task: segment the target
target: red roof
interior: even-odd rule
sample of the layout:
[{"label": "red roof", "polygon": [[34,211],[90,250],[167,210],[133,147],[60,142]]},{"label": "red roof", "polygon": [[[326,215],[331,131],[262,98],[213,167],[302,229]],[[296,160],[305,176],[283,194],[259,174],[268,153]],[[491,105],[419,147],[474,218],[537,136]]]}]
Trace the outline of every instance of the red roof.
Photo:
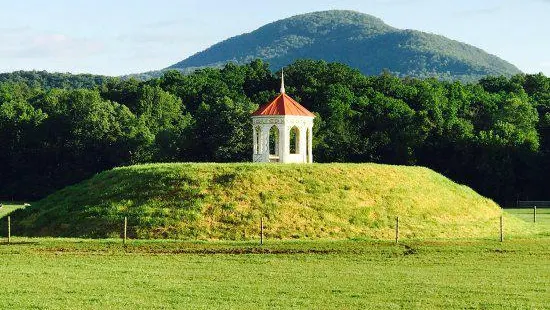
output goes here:
[{"label": "red roof", "polygon": [[316,116],[285,93],[281,93],[271,102],[262,106],[256,111],[251,116],[260,116],[283,115],[306,116],[310,117],[314,117]]}]

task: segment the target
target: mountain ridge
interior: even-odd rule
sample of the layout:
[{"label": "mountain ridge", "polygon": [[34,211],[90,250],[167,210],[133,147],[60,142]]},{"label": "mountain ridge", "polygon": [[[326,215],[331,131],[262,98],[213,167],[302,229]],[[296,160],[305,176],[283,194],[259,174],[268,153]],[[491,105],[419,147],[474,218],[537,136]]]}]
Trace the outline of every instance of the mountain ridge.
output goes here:
[{"label": "mountain ridge", "polygon": [[305,58],[343,63],[358,69],[364,74],[377,75],[385,70],[402,77],[409,76],[422,78],[433,77],[449,80],[473,81],[488,75],[498,75],[511,76],[522,72],[517,67],[477,47],[435,34],[409,29],[399,29],[386,24],[379,18],[359,12],[344,10],[330,10],[297,15],[267,24],[251,32],[231,37],[164,69],[169,70],[174,69],[186,72],[205,67],[219,67],[229,62],[243,64],[259,58],[271,64],[271,69],[276,70],[297,60]]}]

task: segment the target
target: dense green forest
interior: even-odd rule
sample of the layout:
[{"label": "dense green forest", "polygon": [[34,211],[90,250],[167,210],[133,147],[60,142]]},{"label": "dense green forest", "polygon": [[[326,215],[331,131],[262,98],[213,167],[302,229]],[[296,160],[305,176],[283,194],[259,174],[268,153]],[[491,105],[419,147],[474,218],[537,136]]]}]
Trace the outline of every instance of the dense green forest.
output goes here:
[{"label": "dense green forest", "polygon": [[85,74],[55,73],[50,73],[46,71],[16,71],[9,73],[0,73],[0,83],[9,82],[16,83],[20,82],[34,88],[43,88],[47,89],[56,88],[93,88],[104,84],[108,81],[114,79],[113,77],[103,76],[99,75]]},{"label": "dense green forest", "polygon": [[[98,80],[93,75],[77,83],[89,88],[70,87],[75,84],[73,75],[28,80],[6,78],[0,85],[0,199],[36,199],[111,167],[148,162],[218,162],[249,161],[251,157],[251,112],[274,97],[279,84],[278,74],[272,74],[267,63],[257,60],[245,65],[229,64],[220,69],[202,69],[186,76],[176,71],[167,72],[160,78],[142,81],[111,78]],[[550,172],[550,79],[541,74],[507,77],[487,77],[474,84],[426,79],[402,78],[386,73],[376,76],[367,76],[343,64],[301,59],[285,69],[288,93],[316,114],[314,133],[314,157],[316,162],[368,162],[427,166],[475,189],[501,203],[521,199],[549,199],[550,189],[546,179]]]},{"label": "dense green forest", "polygon": [[[374,16],[353,11],[339,10],[332,10],[298,15],[268,24],[252,32],[230,38],[169,67],[187,72],[196,68],[219,67],[229,62],[245,64],[255,59],[261,59],[270,63],[271,70],[277,70],[299,59],[313,59],[344,63],[359,70],[366,75],[377,75],[386,70],[400,77],[410,76],[421,78],[434,77],[446,80],[476,81],[485,76],[510,76],[521,73],[515,66],[476,47],[438,35],[409,29],[402,30],[390,26]],[[149,72],[142,76],[147,78],[159,72]]]}]

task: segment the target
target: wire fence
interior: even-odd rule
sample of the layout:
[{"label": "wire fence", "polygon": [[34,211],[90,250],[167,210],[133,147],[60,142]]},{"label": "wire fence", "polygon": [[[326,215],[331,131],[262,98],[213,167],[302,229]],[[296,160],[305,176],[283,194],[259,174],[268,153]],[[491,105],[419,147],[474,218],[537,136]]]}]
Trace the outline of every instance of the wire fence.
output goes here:
[{"label": "wire fence", "polygon": [[[472,231],[472,226],[488,228],[490,236],[501,241],[505,240],[506,236],[510,234],[505,217],[501,216],[482,222],[457,223],[451,221],[440,228],[439,232],[441,236],[451,236],[447,239],[459,239],[478,238]],[[539,228],[538,231],[550,236],[550,201],[517,201],[514,208],[504,208],[504,212],[524,221],[530,223],[535,227]],[[425,225],[433,224],[435,222],[417,222],[411,223],[407,217],[396,217],[393,226],[388,230],[393,230],[393,233],[388,233],[387,227],[385,237],[364,235],[363,238],[370,238],[380,240],[392,240],[398,243],[401,239],[415,239],[415,232],[421,232]],[[17,228],[17,224],[10,213],[18,209],[23,208],[29,205],[27,203],[18,205],[13,204],[9,205],[5,204],[0,208],[0,238],[2,238],[8,243],[12,241],[13,225]],[[248,229],[247,235],[249,240],[257,238],[261,246],[265,239],[272,237],[270,233],[270,227],[269,218],[262,217],[257,219],[257,229]],[[126,217],[122,217],[119,224],[115,223],[115,226],[120,227],[119,233],[109,234],[113,237],[119,236],[124,244],[130,239],[145,239],[136,237],[135,232],[135,226],[128,223],[133,219]],[[195,240],[191,237],[187,238],[176,238],[176,240]],[[102,228],[98,226],[97,229],[102,232],[106,227]],[[446,237],[435,237],[433,239],[443,239]],[[402,227],[405,227],[405,233],[402,232]],[[279,236],[272,239],[281,239]],[[90,239],[103,239],[93,237]],[[449,234],[452,230],[453,234]]]},{"label": "wire fence", "polygon": [[[530,208],[522,207],[524,208],[504,209],[505,213],[510,214],[526,222],[529,222],[536,226],[546,228],[544,231],[550,234],[550,208],[544,208],[536,207]],[[396,217],[392,228],[385,227],[394,232],[390,234],[386,234],[384,238],[376,237],[372,239],[383,240],[391,240],[397,243],[404,240],[414,239],[414,230],[421,231],[428,222],[422,223],[413,223],[407,222],[407,217]],[[489,238],[504,242],[510,233],[507,226],[506,219],[503,215],[481,223],[476,223],[477,227],[483,226],[487,228],[490,233]],[[477,238],[472,236],[472,223],[451,223],[443,226],[439,232],[443,236],[452,231],[453,233],[449,239],[460,239]],[[254,240],[258,240],[259,244],[263,245],[267,238],[271,237],[269,232],[270,228],[270,224],[267,218],[261,217],[258,220],[257,230],[253,230],[254,236],[249,235]],[[12,228],[17,223],[10,214],[2,218],[1,225],[5,227],[0,227],[0,237],[3,237],[5,243],[13,242]],[[132,236],[136,239],[129,230],[133,228],[129,224],[129,218],[125,217],[120,222],[120,240],[125,245]],[[406,233],[403,233],[403,227],[406,227]],[[368,238],[373,236],[366,235],[363,237]],[[188,241],[192,239],[180,239],[186,241]],[[413,233],[411,239],[411,230]],[[433,239],[442,239],[434,237]]]},{"label": "wire fence", "polygon": [[543,225],[548,225],[550,228],[550,207],[545,207],[534,206],[530,207],[525,207],[517,208],[505,209],[506,212],[515,216],[527,222],[531,222],[536,223]]}]

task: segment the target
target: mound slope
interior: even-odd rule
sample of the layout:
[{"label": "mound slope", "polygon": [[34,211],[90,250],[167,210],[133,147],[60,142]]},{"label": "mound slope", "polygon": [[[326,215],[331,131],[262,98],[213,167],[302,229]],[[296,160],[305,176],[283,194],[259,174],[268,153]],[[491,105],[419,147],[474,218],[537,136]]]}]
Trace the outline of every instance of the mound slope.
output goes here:
[{"label": "mound slope", "polygon": [[[497,236],[499,218],[502,212],[494,202],[479,195],[468,187],[460,185],[426,168],[365,164],[264,165],[259,164],[152,164],[118,168],[101,173],[88,180],[60,191],[15,214],[19,234],[34,236],[119,237],[124,217],[129,216],[129,236],[141,238],[253,239],[258,237],[260,218],[264,218],[266,238],[393,238],[395,216],[400,216],[400,231],[402,237],[440,238],[471,238]],[[505,222],[508,233],[520,234],[525,232],[524,224],[512,217]]]}]

